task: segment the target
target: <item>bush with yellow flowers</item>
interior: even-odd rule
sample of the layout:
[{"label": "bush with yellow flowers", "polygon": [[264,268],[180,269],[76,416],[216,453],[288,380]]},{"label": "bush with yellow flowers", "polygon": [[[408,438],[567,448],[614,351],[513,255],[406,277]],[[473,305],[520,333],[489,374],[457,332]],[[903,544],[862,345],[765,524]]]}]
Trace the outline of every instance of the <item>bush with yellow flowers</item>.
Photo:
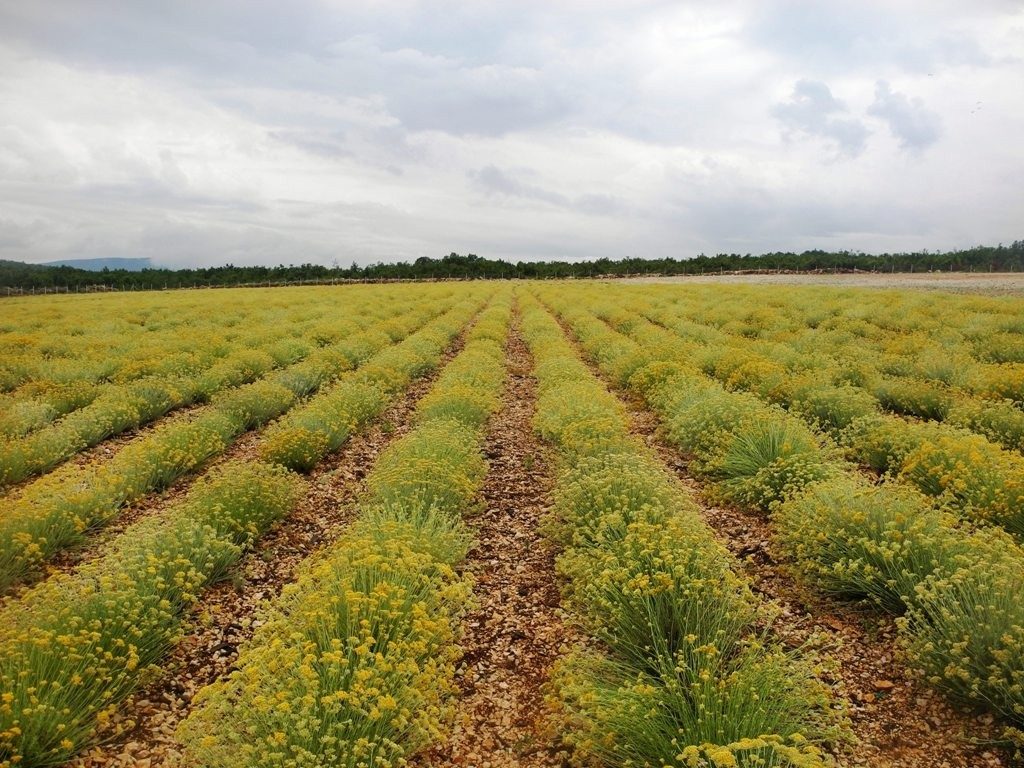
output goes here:
[{"label": "bush with yellow flowers", "polygon": [[486,469],[480,446],[488,414],[456,404],[489,402],[496,409],[496,394],[504,378],[504,358],[495,351],[495,335],[508,326],[509,302],[499,300],[481,315],[479,325],[468,333],[466,346],[436,381],[414,430],[384,451],[368,478],[368,491],[360,501],[361,515],[351,530],[326,553],[316,558],[274,604],[265,623],[241,653],[234,673],[200,692],[194,709],[178,731],[190,760],[209,767],[286,765],[372,767],[402,766],[413,752],[440,740],[452,712],[459,617],[471,599],[471,580],[454,569],[467,553],[470,541],[460,515],[473,507]]},{"label": "bush with yellow flowers", "polygon": [[1011,400],[997,400],[985,402],[963,398],[954,406],[946,420],[949,423],[983,435],[1008,450],[1024,454],[1024,410]]},{"label": "bush with yellow flowers", "polygon": [[[537,363],[538,405],[535,428],[556,447],[562,466],[556,486],[551,530],[564,549],[556,564],[567,580],[565,600],[584,626],[600,643],[599,649],[581,650],[560,665],[552,688],[560,732],[581,760],[607,765],[687,765],[699,765],[705,753],[722,757],[721,765],[822,765],[819,748],[802,742],[804,735],[817,744],[835,734],[827,689],[816,679],[811,658],[792,655],[758,641],[753,626],[764,607],[737,573],[733,559],[716,540],[691,501],[654,458],[630,436],[623,407],[581,363],[551,316],[532,300],[524,303],[524,334]],[[636,361],[647,357],[556,296],[544,293],[578,337],[585,351],[604,349],[598,367],[612,371],[624,360]],[[695,375],[686,368],[654,365],[634,369],[629,377],[651,392],[672,390]],[[612,345],[628,349],[623,355],[609,349]]]},{"label": "bush with yellow flowers", "polygon": [[941,421],[945,419],[953,405],[953,398],[949,391],[941,386],[909,378],[895,377],[887,377],[879,380],[875,385],[872,393],[883,408],[894,413],[915,416],[925,419]]},{"label": "bush with yellow flowers", "polygon": [[981,367],[975,377],[972,389],[983,397],[991,399],[1008,399],[1019,404],[1024,404],[1024,363],[1008,363],[1000,365],[992,365]]},{"label": "bush with yellow flowers", "polygon": [[183,615],[196,600],[203,586],[220,577],[250,544],[295,505],[298,481],[279,467],[234,461],[201,479],[183,502],[157,517],[149,518],[125,531],[100,557],[71,574],[54,577],[5,606],[0,614],[0,685],[5,693],[0,701],[0,765],[50,765],[64,762],[93,740],[108,733],[111,712],[138,684],[177,638]]},{"label": "bush with yellow flowers", "polygon": [[1024,535],[1024,457],[1001,448],[984,437],[946,424],[930,423],[911,424],[894,417],[875,417],[856,421],[844,432],[842,439],[850,456],[912,484],[950,510],[974,519],[998,524],[1018,536]]},{"label": "bush with yellow flowers", "polygon": [[[323,367],[315,376],[293,376],[290,368],[283,369],[264,379],[234,390],[209,408],[163,423],[139,440],[130,443],[108,460],[98,460],[80,467],[70,467],[32,483],[4,504],[0,518],[0,591],[26,576],[40,563],[62,549],[80,540],[88,531],[111,520],[124,504],[165,486],[225,449],[241,432],[287,410],[308,388],[328,381],[337,370],[338,359],[326,356],[318,358]],[[438,312],[429,303],[402,316],[410,332]],[[472,304],[464,304],[462,318],[472,314]],[[441,325],[446,328],[457,320],[447,316]],[[306,367],[307,359],[295,365]],[[351,342],[341,342],[347,349]]]},{"label": "bush with yellow flowers", "polygon": [[911,664],[922,672],[929,682],[968,703],[992,709],[1019,728],[1024,726],[1024,614],[1019,597],[1024,586],[1024,559],[1019,557],[983,560],[949,574],[934,574],[920,585],[900,626],[901,634]]}]

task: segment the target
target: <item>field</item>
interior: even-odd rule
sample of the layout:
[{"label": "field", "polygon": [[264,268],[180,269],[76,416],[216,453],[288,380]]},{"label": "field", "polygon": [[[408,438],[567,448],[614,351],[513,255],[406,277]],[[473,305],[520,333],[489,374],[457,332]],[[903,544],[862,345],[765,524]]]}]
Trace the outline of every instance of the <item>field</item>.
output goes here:
[{"label": "field", "polygon": [[1024,738],[1024,298],[932,290],[707,281],[436,283],[11,298],[0,304],[0,766],[104,766],[676,766],[680,768],[860,766],[1012,766]]}]

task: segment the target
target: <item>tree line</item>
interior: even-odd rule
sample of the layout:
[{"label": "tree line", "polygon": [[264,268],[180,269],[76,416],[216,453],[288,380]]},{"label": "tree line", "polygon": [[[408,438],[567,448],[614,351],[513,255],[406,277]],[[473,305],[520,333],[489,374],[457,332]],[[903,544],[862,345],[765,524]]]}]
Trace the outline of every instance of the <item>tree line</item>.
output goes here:
[{"label": "tree line", "polygon": [[725,253],[684,258],[645,259],[637,257],[614,260],[605,258],[589,261],[510,261],[453,253],[440,258],[421,257],[412,262],[380,263],[365,266],[333,267],[313,264],[241,267],[230,264],[218,267],[173,270],[159,268],[130,271],[121,269],[89,271],[69,266],[47,266],[0,260],[0,288],[31,289],[62,288],[73,291],[103,287],[119,290],[130,290],[294,283],[306,281],[367,281],[468,279],[535,279],[605,277],[619,277],[629,275],[684,275],[768,271],[791,272],[851,272],[1024,271],[1024,239],[1007,245],[981,246],[959,251],[870,254],[848,251],[773,252],[758,255]]}]

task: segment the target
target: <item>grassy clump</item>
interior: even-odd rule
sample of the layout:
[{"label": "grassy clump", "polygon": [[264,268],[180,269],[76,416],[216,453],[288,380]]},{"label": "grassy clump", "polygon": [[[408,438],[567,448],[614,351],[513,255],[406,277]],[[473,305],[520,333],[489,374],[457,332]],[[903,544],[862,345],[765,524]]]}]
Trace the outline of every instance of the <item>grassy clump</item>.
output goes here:
[{"label": "grassy clump", "polygon": [[278,467],[237,462],[226,465],[199,481],[184,502],[157,518],[150,518],[126,531],[103,556],[69,576],[58,576],[33,589],[5,608],[0,625],[0,683],[6,693],[0,706],[0,763],[39,765],[62,763],[107,729],[117,704],[135,688],[178,636],[183,615],[205,585],[223,575],[244,549],[295,504],[297,488],[295,480]]}]

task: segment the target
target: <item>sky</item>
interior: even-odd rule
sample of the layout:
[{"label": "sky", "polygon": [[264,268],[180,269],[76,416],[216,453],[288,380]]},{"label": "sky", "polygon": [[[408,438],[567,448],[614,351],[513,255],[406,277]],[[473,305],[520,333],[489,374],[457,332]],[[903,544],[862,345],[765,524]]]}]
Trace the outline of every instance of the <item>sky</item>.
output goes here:
[{"label": "sky", "polygon": [[1024,3],[989,0],[652,1],[374,2],[0,0],[0,258],[36,262],[73,258],[144,257],[170,267],[293,263],[364,264],[459,252],[512,260],[650,257],[823,248],[875,252],[958,248],[1024,239]]}]

